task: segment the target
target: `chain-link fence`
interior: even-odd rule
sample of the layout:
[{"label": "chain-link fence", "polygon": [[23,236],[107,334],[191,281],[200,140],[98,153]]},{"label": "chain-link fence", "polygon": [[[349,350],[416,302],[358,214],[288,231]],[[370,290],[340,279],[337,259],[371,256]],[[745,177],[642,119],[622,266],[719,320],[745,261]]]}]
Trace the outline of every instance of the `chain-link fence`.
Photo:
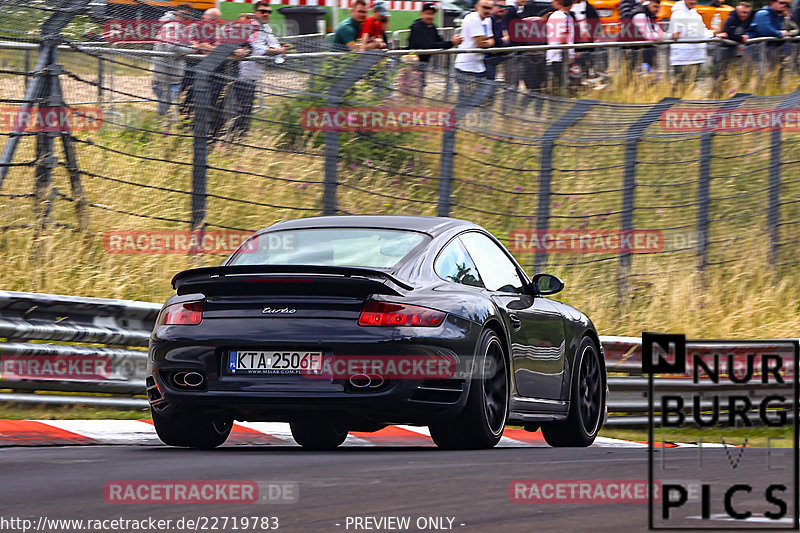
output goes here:
[{"label": "chain-link fence", "polygon": [[[316,215],[382,213],[454,216],[479,222],[504,241],[524,265],[571,277],[577,290],[598,285],[613,287],[621,298],[630,298],[654,279],[725,268],[764,254],[776,270],[791,269],[797,260],[800,154],[796,110],[800,105],[800,91],[764,96],[738,93],[727,99],[702,101],[664,97],[653,103],[630,104],[558,97],[574,80],[569,62],[548,65],[543,47],[529,47],[503,57],[495,81],[457,71],[459,50],[432,54],[433,60],[403,51],[331,52],[325,35],[293,37],[290,53],[253,57],[248,38],[219,39],[204,49],[195,42],[148,43],[132,39],[86,44],[89,0],[42,3],[2,1],[5,17],[0,27],[0,104],[3,108],[0,165],[0,241],[4,250],[29,249],[45,238],[60,240],[64,257],[89,270],[112,267],[98,258],[108,251],[107,232],[129,230],[253,231],[282,219]],[[172,255],[135,263],[116,255],[117,274],[162,275],[180,266]],[[589,57],[614,64],[632,53],[629,44],[596,48]],[[64,108],[72,129],[49,128],[37,109]],[[708,128],[710,118],[734,125]],[[196,259],[205,264],[219,263],[219,256]],[[157,292],[127,295],[144,299],[161,294]],[[791,77],[790,55],[781,63]],[[22,125],[20,112],[31,119]],[[769,124],[756,122],[766,114]]]}]

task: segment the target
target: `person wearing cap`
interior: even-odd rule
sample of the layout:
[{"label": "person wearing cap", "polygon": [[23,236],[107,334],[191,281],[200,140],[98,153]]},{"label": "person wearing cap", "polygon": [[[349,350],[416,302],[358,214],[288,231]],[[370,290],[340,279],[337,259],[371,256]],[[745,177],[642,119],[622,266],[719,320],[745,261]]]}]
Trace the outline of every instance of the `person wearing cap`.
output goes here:
[{"label": "person wearing cap", "polygon": [[[431,2],[427,2],[422,5],[420,16],[410,27],[410,31],[408,45],[409,49],[414,50],[449,49],[460,44],[463,40],[460,34],[454,35],[453,39],[446,41],[442,38],[434,23],[434,19],[437,11],[436,5]],[[421,73],[421,82],[423,88],[425,85],[425,75],[431,58],[431,54],[419,54],[419,61],[418,68]]]},{"label": "person wearing cap", "polygon": [[387,40],[385,33],[388,28],[390,13],[382,0],[377,0],[373,6],[373,15],[367,18],[362,26],[360,40],[362,49],[385,49]]}]

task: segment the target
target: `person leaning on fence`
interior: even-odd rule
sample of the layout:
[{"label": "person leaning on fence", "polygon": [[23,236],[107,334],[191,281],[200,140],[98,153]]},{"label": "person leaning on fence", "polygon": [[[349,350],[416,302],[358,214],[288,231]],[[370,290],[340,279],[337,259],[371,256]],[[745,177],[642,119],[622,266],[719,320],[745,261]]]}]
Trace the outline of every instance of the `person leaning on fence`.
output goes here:
[{"label": "person leaning on fence", "polygon": [[750,2],[740,1],[724,22],[722,31],[716,34],[717,38],[733,41],[737,44],[722,43],[716,48],[713,79],[715,86],[714,95],[718,98],[723,96],[724,84],[731,61],[737,56],[741,56],[740,47],[748,42],[749,38],[747,34],[753,15]]},{"label": "person leaning on fence", "polygon": [[[364,22],[367,17],[367,5],[365,0],[353,0],[351,7],[350,16],[340,23],[331,40],[331,49],[335,51],[360,50],[360,45],[358,41],[361,34],[361,30]],[[366,48],[374,47],[376,45],[371,45]]]},{"label": "person leaning on fence", "polygon": [[183,37],[186,33],[185,29],[194,19],[192,5],[185,3],[178,5],[174,11],[167,12],[160,20],[163,24],[156,39],[153,49],[158,52],[167,52],[174,55],[160,57],[153,60],[151,68],[153,73],[152,88],[158,100],[157,113],[160,117],[167,114],[170,106],[177,101],[181,91],[181,84],[186,72],[186,63],[185,56],[193,51],[190,45]]},{"label": "person leaning on fence", "polygon": [[[505,20],[507,9],[505,0],[495,0],[489,19],[492,25],[492,32],[495,48],[507,46],[510,44],[510,40]],[[496,78],[499,65],[509,58],[507,52],[493,52],[487,53],[484,59],[484,65],[486,69],[482,77],[486,79],[494,81]]]},{"label": "person leaning on fence", "polygon": [[[410,27],[408,46],[411,50],[451,49],[454,46],[458,46],[462,41],[461,35],[456,34],[452,40],[446,41],[442,38],[434,23],[434,20],[437,9],[435,4],[431,2],[427,2],[422,5],[420,16]],[[424,89],[426,82],[426,72],[430,62],[431,54],[420,54],[419,57],[418,69],[421,74],[421,84]]]},{"label": "person leaning on fence", "polygon": [[387,49],[387,38],[386,34],[389,24],[390,13],[382,0],[377,0],[373,6],[373,15],[366,18],[359,33],[361,33],[359,41],[361,50],[374,49]]},{"label": "person leaning on fence", "polygon": [[[661,4],[660,0],[645,0],[645,2],[636,7],[631,22],[633,34],[632,39],[638,41],[648,41],[655,42],[663,40],[667,36],[658,21],[657,16]],[[636,47],[634,50],[636,70],[640,70],[643,74],[650,74],[655,65],[657,50],[653,45],[648,47]]]},{"label": "person leaning on fence", "polygon": [[[241,62],[239,69],[240,73],[239,78],[233,85],[233,94],[235,109],[235,116],[231,128],[231,134],[235,137],[242,137],[249,129],[257,82],[266,71],[265,64],[261,61],[250,60]],[[254,14],[253,31],[247,40],[250,46],[249,57],[275,56],[285,54],[289,45],[281,45],[268,24],[271,13],[271,8],[268,0],[261,0],[254,5]]]},{"label": "person leaning on fence", "polygon": [[[194,53],[207,54],[214,50],[219,44],[219,27],[221,23],[221,13],[219,9],[211,8],[205,11],[200,20],[193,23],[189,33],[192,38],[190,42]],[[211,75],[209,88],[211,95],[210,101],[212,106],[210,110],[205,111],[212,113],[210,135],[216,137],[222,125],[222,94],[226,81],[220,76]],[[194,67],[202,60],[192,59],[187,61],[187,70],[181,85],[181,92],[183,99],[179,108],[181,115],[187,118],[191,116],[194,108],[196,96],[194,91],[195,75]],[[229,64],[224,64],[215,70],[215,74],[231,74]]]},{"label": "person leaning on fence", "polygon": [[[694,83],[700,68],[707,59],[707,47],[705,43],[677,43],[670,45],[670,65],[675,73],[674,93],[678,92],[679,88],[683,88]],[[696,8],[697,0],[680,0],[672,6],[669,33],[674,39],[709,39],[714,36],[713,32],[706,27],[702,17]]]},{"label": "person leaning on fence", "polygon": [[[462,43],[457,47],[461,49],[489,48],[495,45],[492,31],[490,15],[493,4],[492,0],[479,0],[476,6],[476,10],[464,17],[461,28]],[[459,53],[455,60],[456,80],[459,86],[459,92],[458,99],[459,103],[464,103],[467,97],[474,94],[477,88],[478,82],[486,70],[482,53]]]},{"label": "person leaning on fence", "polygon": [[[516,107],[520,81],[523,81],[529,95],[540,91],[546,82],[547,76],[545,62],[546,51],[528,51],[524,52],[512,52],[512,57],[506,62],[504,76],[506,88],[503,107],[506,113],[513,111]],[[525,0],[516,0],[516,6],[506,12],[506,26],[509,32],[510,46],[519,46],[547,44],[546,35],[544,29],[545,17],[554,11],[552,6],[546,3],[532,2]],[[522,103],[526,105],[530,102],[530,98],[525,98]],[[541,103],[542,99],[536,99],[537,103]]]},{"label": "person leaning on fence", "polygon": [[[582,0],[572,4],[570,11],[575,21],[575,37],[574,41],[577,43],[592,43],[602,35],[602,28],[597,10],[586,0]],[[577,63],[582,71],[588,76],[593,77],[597,74],[597,69],[604,64],[604,50],[600,48],[594,49],[585,49],[580,52],[577,59]]]},{"label": "person leaning on fence", "polygon": [[[747,32],[749,38],[768,37],[783,38],[788,36],[788,31],[784,29],[783,21],[784,19],[784,13],[789,7],[791,3],[787,0],[771,0],[769,4],[756,11]],[[784,43],[781,41],[776,42],[766,42],[767,60],[771,69],[777,67],[781,59],[781,53]]]},{"label": "person leaning on fence", "polygon": [[[574,44],[575,32],[575,22],[570,12],[572,0],[553,0],[553,6],[557,9],[548,17],[546,25],[547,41],[548,45]],[[555,94],[559,94],[564,86],[565,81],[563,75],[564,61],[571,62],[575,55],[574,49],[550,49],[545,52],[551,91]]]}]

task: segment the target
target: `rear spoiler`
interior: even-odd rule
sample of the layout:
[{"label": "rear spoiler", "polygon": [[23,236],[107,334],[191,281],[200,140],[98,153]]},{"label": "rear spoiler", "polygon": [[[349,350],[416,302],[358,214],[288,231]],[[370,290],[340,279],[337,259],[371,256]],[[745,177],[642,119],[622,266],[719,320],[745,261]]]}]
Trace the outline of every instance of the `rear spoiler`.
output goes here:
[{"label": "rear spoiler", "polygon": [[403,295],[385,281],[405,291],[413,290],[412,286],[381,270],[368,268],[353,267],[297,265],[235,265],[231,266],[207,267],[185,270],[175,275],[171,283],[179,295],[193,293],[202,293],[208,296],[219,295],[278,293],[297,293],[320,292],[324,294],[335,294],[339,292],[335,287],[340,286],[346,295],[353,292]]}]

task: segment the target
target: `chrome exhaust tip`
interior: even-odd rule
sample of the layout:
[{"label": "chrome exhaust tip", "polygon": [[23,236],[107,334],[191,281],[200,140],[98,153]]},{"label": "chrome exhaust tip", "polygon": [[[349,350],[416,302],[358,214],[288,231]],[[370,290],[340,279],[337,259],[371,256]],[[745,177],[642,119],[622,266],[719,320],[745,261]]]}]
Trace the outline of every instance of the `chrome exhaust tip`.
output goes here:
[{"label": "chrome exhaust tip", "polygon": [[191,387],[198,387],[204,383],[204,376],[197,372],[186,372],[183,380],[185,385]]},{"label": "chrome exhaust tip", "polygon": [[367,377],[370,379],[370,383],[368,385],[369,388],[377,388],[383,385],[384,383],[384,378],[381,376],[376,374],[372,374]]},{"label": "chrome exhaust tip", "polygon": [[372,381],[370,377],[364,374],[354,374],[349,378],[349,382],[353,387],[360,388],[364,388],[369,387]]}]

